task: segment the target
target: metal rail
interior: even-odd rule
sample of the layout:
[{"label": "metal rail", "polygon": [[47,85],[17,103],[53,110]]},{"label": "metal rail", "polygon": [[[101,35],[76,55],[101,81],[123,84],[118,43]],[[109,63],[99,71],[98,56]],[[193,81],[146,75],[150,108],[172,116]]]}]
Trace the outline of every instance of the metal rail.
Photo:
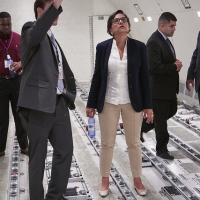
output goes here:
[{"label": "metal rail", "polygon": [[155,155],[144,146],[142,144],[142,152],[150,159],[152,163],[156,168],[166,179],[167,180],[172,184],[172,186],[176,187],[177,189],[182,195],[185,199],[190,200],[199,200],[200,196],[198,196],[187,187],[185,185],[175,173],[168,168],[166,164],[162,163]]},{"label": "metal rail", "polygon": [[[72,159],[70,175],[68,182],[68,186],[64,195],[63,193],[63,199],[72,200],[92,200],[92,195],[86,183],[85,178],[75,157],[75,155],[73,155]],[[45,163],[46,174],[47,180],[47,187],[51,178],[52,159],[53,153],[53,149],[50,143],[48,143],[47,151],[47,155]],[[72,172],[73,170],[73,174]]]},{"label": "metal rail", "polygon": [[[180,178],[171,171],[169,170],[167,166],[158,159],[144,146],[142,146],[142,151],[145,156],[149,159],[156,168],[163,176],[167,180],[170,182],[175,193],[177,194],[175,195],[169,193],[169,189],[170,188],[166,187],[161,188],[161,192],[160,193],[165,196],[169,199],[180,199],[196,200],[200,199],[200,195],[196,195],[195,193],[200,194],[200,188],[193,187],[193,191],[184,185]],[[188,145],[186,144],[170,132],[170,141],[184,151],[191,157],[195,160],[200,163],[200,153]],[[200,135],[200,129],[196,126],[190,123],[178,116],[177,115],[173,118],[177,121],[196,132]],[[84,87],[83,87],[79,84],[80,91],[84,92],[85,99],[83,98],[81,99],[86,100],[87,100],[87,96],[88,94]],[[196,112],[191,110],[186,112],[186,111],[182,112],[181,114],[185,115],[186,114],[192,114]],[[182,105],[178,107],[180,108],[184,108]],[[198,118],[200,117],[195,117],[196,120],[200,119]],[[118,130],[117,134],[121,134],[119,132]],[[121,129],[121,130],[123,134],[123,130]],[[185,178],[184,175],[183,178]]]},{"label": "metal rail", "polygon": [[13,146],[11,154],[10,167],[9,173],[8,190],[7,199],[10,200],[17,200],[19,199],[20,187],[20,177],[19,179],[20,173],[19,174],[20,170],[20,152],[19,150],[20,148],[16,137],[14,137]]}]

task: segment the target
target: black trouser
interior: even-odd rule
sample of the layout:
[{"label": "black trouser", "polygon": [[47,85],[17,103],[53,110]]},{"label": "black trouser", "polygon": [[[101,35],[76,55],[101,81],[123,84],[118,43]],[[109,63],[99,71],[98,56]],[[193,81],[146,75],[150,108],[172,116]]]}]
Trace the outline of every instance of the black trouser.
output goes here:
[{"label": "black trouser", "polygon": [[156,151],[159,153],[165,153],[168,151],[167,146],[169,139],[169,134],[167,128],[167,120],[173,116],[174,116],[177,110],[177,99],[173,100],[165,100],[153,99],[153,107],[154,119],[154,123],[149,123],[151,124],[146,123],[146,121],[144,118],[142,125],[141,132],[145,132],[145,133],[155,128],[156,138],[157,142],[156,147]]},{"label": "black trouser", "polygon": [[16,131],[16,135],[21,149],[23,149],[27,148],[27,135],[22,126],[20,118],[17,112],[16,113],[18,99],[19,93],[20,82],[21,78],[20,76],[16,76],[16,77],[10,79],[0,78],[0,152],[4,152],[6,148],[7,137],[9,122],[9,101],[11,104],[12,111],[14,118]]},{"label": "black trouser", "polygon": [[200,104],[200,86],[198,92],[199,106]]},{"label": "black trouser", "polygon": [[60,94],[57,100],[56,111],[53,113],[46,113],[39,111],[24,108],[20,108],[19,113],[24,127],[28,134],[29,142],[29,182],[30,200],[44,200],[43,178],[45,165],[45,161],[47,150],[47,140],[48,138],[54,150],[52,164],[51,178],[46,196],[46,200],[60,200],[65,192],[67,185],[70,172],[71,163],[73,151],[73,145],[69,111],[67,107],[63,96]]}]

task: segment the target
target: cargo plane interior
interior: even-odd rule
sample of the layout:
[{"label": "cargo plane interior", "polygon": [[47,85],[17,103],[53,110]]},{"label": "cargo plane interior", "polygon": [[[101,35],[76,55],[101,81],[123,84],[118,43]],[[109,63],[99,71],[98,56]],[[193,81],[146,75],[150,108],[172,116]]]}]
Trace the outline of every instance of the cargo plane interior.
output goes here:
[{"label": "cargo plane interior", "polygon": [[[196,47],[197,37],[200,30],[200,0],[194,0],[76,0],[64,0],[62,4],[63,12],[59,18],[58,25],[52,29],[64,52],[68,62],[75,76],[77,96],[75,101],[76,109],[70,111],[74,149],[68,186],[64,195],[63,193],[63,199],[72,200],[98,200],[102,199],[109,200],[200,200],[200,109],[198,96],[194,89],[189,92],[186,88],[186,82],[187,72],[193,52]],[[168,129],[170,136],[170,140],[168,146],[169,151],[174,155],[175,160],[167,160],[156,156],[156,142],[154,130],[144,134],[145,142],[141,143],[142,153],[142,180],[147,190],[146,196],[139,196],[135,190],[131,173],[122,119],[120,118],[117,129],[116,136],[116,143],[114,149],[114,153],[110,175],[110,191],[108,196],[104,198],[99,196],[98,192],[101,179],[99,169],[100,135],[100,131],[98,113],[95,117],[95,122],[96,136],[91,139],[88,135],[88,119],[86,115],[86,106],[95,64],[96,44],[112,37],[107,34],[107,21],[109,16],[117,10],[122,10],[126,13],[130,20],[131,26],[129,37],[146,43],[151,34],[158,29],[158,19],[163,12],[171,12],[177,17],[176,28],[174,35],[170,40],[175,49],[177,58],[182,61],[183,65],[182,69],[179,74],[179,80],[178,109],[176,114],[168,120]],[[0,157],[0,200],[29,200],[28,174],[28,156],[20,153],[20,148],[17,140],[15,136],[15,125],[11,110],[10,109],[9,128],[5,156]],[[0,12],[5,11],[10,13],[12,18],[12,30],[20,34],[22,26],[26,22],[35,20],[33,8],[34,0],[22,0],[18,1],[8,0],[1,0]],[[46,192],[51,176],[51,172],[53,148],[48,142],[44,179],[43,184]]]}]

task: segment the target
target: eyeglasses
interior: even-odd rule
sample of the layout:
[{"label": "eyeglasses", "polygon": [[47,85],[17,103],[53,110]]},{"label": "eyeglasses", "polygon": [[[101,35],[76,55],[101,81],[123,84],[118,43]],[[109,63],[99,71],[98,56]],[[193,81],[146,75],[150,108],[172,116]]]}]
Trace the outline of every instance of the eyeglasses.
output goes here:
[{"label": "eyeglasses", "polygon": [[124,18],[115,18],[112,20],[113,24],[119,24],[121,20],[122,23],[126,23],[128,21],[126,17],[122,17]]}]

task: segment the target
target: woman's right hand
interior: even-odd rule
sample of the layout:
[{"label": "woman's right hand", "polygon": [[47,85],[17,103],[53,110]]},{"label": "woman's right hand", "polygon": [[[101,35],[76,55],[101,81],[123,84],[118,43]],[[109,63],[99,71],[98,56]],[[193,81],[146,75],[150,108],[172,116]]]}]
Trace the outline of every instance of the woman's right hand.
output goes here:
[{"label": "woman's right hand", "polygon": [[95,116],[94,115],[96,114],[96,112],[95,108],[90,108],[86,107],[86,116],[91,118]]}]

